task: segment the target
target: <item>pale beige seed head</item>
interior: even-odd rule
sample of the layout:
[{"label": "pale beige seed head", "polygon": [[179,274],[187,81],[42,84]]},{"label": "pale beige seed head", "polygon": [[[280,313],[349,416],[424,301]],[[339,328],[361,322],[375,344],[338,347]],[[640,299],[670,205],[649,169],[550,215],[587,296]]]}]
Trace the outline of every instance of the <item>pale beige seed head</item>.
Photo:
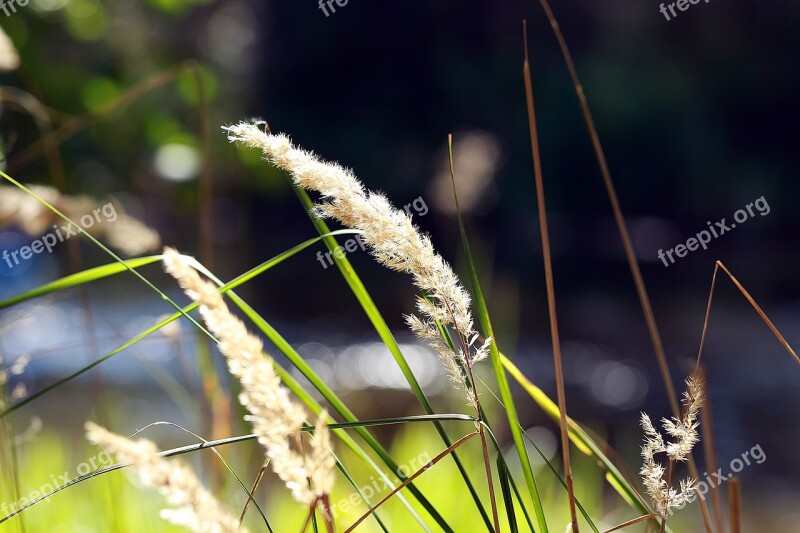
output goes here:
[{"label": "pale beige seed head", "polygon": [[642,448],[643,465],[640,471],[646,492],[651,498],[658,513],[665,517],[674,509],[679,509],[694,499],[695,480],[688,478],[681,481],[679,492],[671,487],[665,477],[667,469],[657,461],[656,454],[664,454],[670,462],[674,463],[687,461],[693,448],[699,441],[698,429],[699,425],[698,415],[704,401],[705,392],[702,378],[693,374],[686,381],[686,389],[683,400],[684,412],[681,419],[662,419],[665,432],[674,440],[666,441],[660,432],[656,429],[648,415],[642,412],[640,422],[645,438]]},{"label": "pale beige seed head", "polygon": [[157,489],[166,500],[170,508],[162,511],[161,517],[176,525],[182,526],[199,533],[222,533],[244,531],[240,526],[238,520],[206,489],[202,485],[189,467],[177,461],[168,461],[159,456],[157,447],[150,441],[143,439],[135,441],[113,433],[88,421],[86,427],[87,440],[102,447],[121,462],[130,465],[143,483]]},{"label": "pale beige seed head", "polygon": [[[274,361],[264,354],[262,341],[250,333],[242,322],[230,312],[217,287],[202,278],[176,250],[167,247],[163,259],[165,268],[179,283],[189,297],[200,304],[200,312],[208,328],[219,340],[219,350],[225,357],[230,371],[243,384],[239,400],[250,413],[247,419],[251,423],[260,443],[265,447],[274,471],[284,482],[298,502],[308,505],[316,503],[321,495],[329,492],[333,477],[333,458],[328,439],[325,453],[321,447],[314,447],[312,438],[312,460],[304,456],[298,445],[302,435],[301,431],[306,417],[305,410],[291,398],[274,369]],[[330,459],[324,460],[326,452]],[[322,431],[327,434],[327,426]]]}]

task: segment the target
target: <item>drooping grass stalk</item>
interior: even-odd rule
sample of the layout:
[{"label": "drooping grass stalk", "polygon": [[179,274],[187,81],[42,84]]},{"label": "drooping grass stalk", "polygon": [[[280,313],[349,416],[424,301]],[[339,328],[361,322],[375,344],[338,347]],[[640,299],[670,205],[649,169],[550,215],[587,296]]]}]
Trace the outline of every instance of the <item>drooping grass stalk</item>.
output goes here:
[{"label": "drooping grass stalk", "polygon": [[749,293],[739,281],[738,281],[721,261],[716,261],[709,295],[698,354],[696,363],[696,367],[699,367],[708,327],[713,297],[716,286],[716,279],[718,270],[721,269],[730,278],[732,282],[750,304],[776,337],[781,344],[800,366],[800,358],[774,324]]},{"label": "drooping grass stalk", "polygon": [[577,533],[579,529],[576,510],[570,454],[570,446],[564,378],[557,315],[552,263],[540,153],[538,134],[528,52],[527,23],[523,22],[524,55],[523,72],[531,147],[533,162],[540,230],[545,276],[551,337],[559,408],[559,423],[562,453],[572,524],[572,531]]}]

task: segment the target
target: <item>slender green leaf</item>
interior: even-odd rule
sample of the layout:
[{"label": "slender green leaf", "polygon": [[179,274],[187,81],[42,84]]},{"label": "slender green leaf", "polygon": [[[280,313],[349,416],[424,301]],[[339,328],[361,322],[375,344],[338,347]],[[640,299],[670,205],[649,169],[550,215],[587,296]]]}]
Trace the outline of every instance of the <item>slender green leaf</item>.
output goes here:
[{"label": "slender green leaf", "polygon": [[[500,357],[500,353],[495,339],[487,305],[483,296],[459,205],[454,176],[453,187],[460,233],[469,269],[472,291],[480,324],[486,338],[492,338],[489,348],[490,359],[506,413],[514,442],[521,464],[533,505],[538,525],[542,533],[547,533],[548,529],[545,514],[520,427],[516,408],[513,397]],[[451,163],[452,161],[452,144],[449,145]]]},{"label": "slender green leaf", "polygon": [[[430,415],[434,412],[430,403],[409,366],[392,333],[365,287],[349,261],[346,257],[339,254],[331,253],[333,258],[339,270],[378,334],[389,350],[424,410]],[[489,531],[493,530],[492,521],[484,506],[457,453],[453,451],[451,455]],[[307,212],[314,226],[321,235],[330,235],[330,230],[324,220],[313,214],[313,203],[306,191],[292,184],[294,189],[301,203]],[[435,427],[445,445],[449,448],[453,444],[441,424],[436,424]],[[326,246],[332,252],[339,246],[336,238],[331,236],[323,239]]]}]

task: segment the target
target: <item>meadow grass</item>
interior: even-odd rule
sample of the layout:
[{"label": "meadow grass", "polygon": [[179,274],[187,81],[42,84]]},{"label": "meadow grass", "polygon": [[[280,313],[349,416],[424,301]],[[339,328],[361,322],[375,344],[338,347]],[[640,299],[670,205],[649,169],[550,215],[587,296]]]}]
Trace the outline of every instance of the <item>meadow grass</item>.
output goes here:
[{"label": "meadow grass", "polygon": [[[200,181],[200,260],[174,252],[124,260],[103,242],[77,225],[81,234],[113,262],[82,270],[0,302],[2,310],[122,275],[170,305],[174,312],[76,371],[21,398],[10,398],[0,386],[1,502],[26,502],[0,515],[0,524],[15,531],[179,531],[158,515],[163,507],[174,508],[162,516],[198,531],[236,530],[238,521],[250,531],[350,531],[471,531],[608,531],[637,527],[663,531],[705,530],[710,532],[739,529],[742,503],[738,479],[730,483],[729,518],[724,518],[719,491],[713,493],[714,510],[702,499],[696,509],[671,515],[693,495],[694,481],[683,482],[678,493],[671,493],[676,466],[686,461],[691,476],[698,477],[692,453],[700,438],[709,465],[716,461],[708,418],[701,418],[704,390],[690,377],[685,408],[680,407],[649,300],[591,114],[568,49],[547,1],[540,0],[558,39],[577,94],[626,253],[673,415],[665,428],[666,439],[643,418],[645,443],[643,481],[630,474],[641,467],[624,464],[603,439],[570,417],[566,402],[540,158],[527,44],[523,69],[545,270],[557,397],[554,402],[502,352],[460,210],[457,217],[469,282],[466,286],[409,218],[383,196],[369,191],[351,172],[292,145],[287,136],[273,135],[263,123],[226,127],[233,140],[262,150],[269,163],[284,171],[318,235],[292,247],[226,283],[214,276],[214,256],[207,237],[213,226],[209,204],[213,189],[208,171]],[[350,261],[340,253],[331,255],[354,299],[403,373],[420,414],[367,420],[360,417],[352,399],[336,393],[282,334],[235,290],[320,242],[332,252],[339,246],[338,236],[362,234],[374,259],[388,268],[409,273],[418,293],[417,317],[409,318],[410,329],[431,348],[445,367],[457,394],[433,402],[425,393],[382,314]],[[137,443],[91,426],[90,439],[114,452],[123,462],[75,474],[75,466],[100,451],[83,441],[65,447],[66,437],[46,428],[30,441],[16,443],[36,406],[80,387],[84,374],[146,340],[178,319],[192,327],[205,396],[200,404],[213,412],[214,434],[208,440],[171,425],[173,436],[191,444],[158,451],[150,441]],[[147,79],[107,106],[58,130],[23,152],[17,161],[24,163],[54,148],[73,135],[196,66],[190,62]],[[554,421],[560,435],[560,457],[546,455],[520,423],[519,412],[535,405]],[[696,366],[698,373],[718,271],[723,270],[786,349],[800,364],[800,359],[754,299],[722,263],[716,263]],[[154,268],[165,261],[193,302],[182,306],[156,285]],[[126,437],[140,429],[126,426],[124,397],[92,413]],[[0,173],[9,183],[44,206],[53,217],[74,224],[71,215],[5,173]],[[198,124],[207,171],[210,140],[200,80]],[[70,473],[68,486],[41,493],[38,488],[61,472]],[[231,372],[224,375],[203,347],[217,344]],[[322,216],[336,220],[348,229],[332,231]],[[234,405],[237,394],[250,414],[241,422],[242,406]],[[455,195],[458,170],[453,167],[451,138],[451,175]],[[129,484],[127,471],[138,473],[141,484]],[[663,465],[654,458],[657,453],[669,458]],[[264,338],[274,354],[264,352]]]}]

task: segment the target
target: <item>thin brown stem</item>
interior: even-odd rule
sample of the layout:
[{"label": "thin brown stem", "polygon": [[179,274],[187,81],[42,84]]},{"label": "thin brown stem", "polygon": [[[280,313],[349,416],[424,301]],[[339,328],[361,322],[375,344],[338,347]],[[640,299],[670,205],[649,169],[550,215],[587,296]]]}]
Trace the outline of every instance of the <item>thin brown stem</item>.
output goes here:
[{"label": "thin brown stem", "polygon": [[572,531],[578,532],[579,528],[576,509],[570,457],[570,447],[564,378],[558,326],[554,280],[543,181],[540,152],[527,44],[527,23],[523,21],[524,52],[523,73],[534,169],[534,173],[546,285],[551,338],[555,371],[560,419],[559,421],[562,453],[572,524]]},{"label": "thin brown stem", "polygon": [[[696,371],[700,373],[701,378],[706,384],[705,388],[706,392],[703,406],[701,412],[701,421],[702,441],[705,454],[706,467],[709,472],[716,472],[718,468],[718,461],[715,443],[715,435],[713,425],[713,417],[710,399],[708,392],[708,384],[707,377],[701,367]],[[725,529],[724,524],[721,497],[720,495],[721,489],[717,486],[711,487],[712,504],[716,526],[720,532],[724,532]]]},{"label": "thin brown stem", "polygon": [[741,488],[739,479],[734,477],[730,479],[728,483],[729,493],[729,508],[731,527],[731,533],[741,533]]},{"label": "thin brown stem", "polygon": [[[668,365],[663,345],[646,288],[611,176],[609,168],[585,94],[564,36],[547,0],[539,0],[558,42],[578,98],[582,114],[595,154],[609,199],[616,224],[621,237],[626,256],[643,312],[662,378],[673,414],[676,418],[680,418],[680,406]],[[700,505],[707,533],[713,533],[713,528],[708,507],[705,501],[701,500]],[[697,479],[698,473],[694,459],[690,456],[688,461],[690,472]]]},{"label": "thin brown stem", "polygon": [[210,148],[210,135],[208,115],[207,94],[202,72],[196,61],[191,60],[186,63],[186,67],[194,78],[198,93],[196,120],[197,134],[201,149],[202,161],[202,168],[199,183],[198,206],[199,215],[200,253],[201,260],[206,267],[213,269],[214,259],[213,236],[214,230],[213,207],[213,178]]},{"label": "thin brown stem", "polygon": [[436,456],[419,470],[405,480],[364,514],[344,532],[349,533],[353,530],[379,507],[406,486],[449,454],[473,437],[479,434],[477,430],[464,436],[459,439],[445,450]]},{"label": "thin brown stem", "polygon": [[[717,261],[715,269],[715,275],[717,268],[721,268],[726,273],[733,283],[739,290],[773,333],[782,345],[798,364],[800,364],[800,358],[786,340],[766,314],[742,285],[730,272],[721,261]],[[713,285],[712,287],[712,294],[709,298],[709,310],[710,308],[710,301],[713,294]],[[698,362],[701,355],[698,353]],[[705,335],[705,326],[704,333]]]},{"label": "thin brown stem", "polygon": [[650,519],[654,517],[659,516],[655,513],[650,513],[650,514],[639,517],[633,519],[620,524],[612,528],[605,531],[604,533],[611,533]]},{"label": "thin brown stem", "polygon": [[248,498],[241,512],[239,520],[240,524],[243,523],[248,509],[250,505],[250,503],[254,501],[253,497],[265,474],[269,463],[269,458],[266,458],[260,469],[258,474],[249,493]]},{"label": "thin brown stem", "polygon": [[490,496],[495,532],[500,533],[499,517],[495,497],[495,493],[491,465],[484,427],[480,425],[479,433],[481,441],[484,463]]},{"label": "thin brown stem", "polygon": [[8,172],[13,173],[29,163],[46,151],[59,145],[103,119],[124,108],[145,95],[173,81],[190,67],[188,63],[184,62],[150,75],[137,84],[127,90],[117,98],[102,106],[97,110],[81,115],[73,116],[65,121],[60,127],[24,149],[14,157],[9,160]]},{"label": "thin brown stem", "polygon": [[319,504],[321,505],[323,518],[326,528],[327,533],[334,533],[335,528],[334,525],[334,520],[332,512],[331,513],[330,499],[328,494],[325,494],[319,498]]},{"label": "thin brown stem", "polygon": [[307,515],[302,525],[301,529],[301,533],[305,533],[309,526],[313,517],[315,509],[316,503],[315,501],[310,507]]},{"label": "thin brown stem", "polygon": [[622,212],[607,162],[586,97],[575,67],[574,62],[564,37],[547,0],[539,0],[542,7],[554,32],[566,64],[579,101],[582,113],[601,172],[610,202],[617,227],[623,242],[626,256],[634,281],[647,324],[648,329],[673,413],[678,418],[680,407],[668,366],[659,331],[654,316],[647,291],[641,274],[628,230]]}]

